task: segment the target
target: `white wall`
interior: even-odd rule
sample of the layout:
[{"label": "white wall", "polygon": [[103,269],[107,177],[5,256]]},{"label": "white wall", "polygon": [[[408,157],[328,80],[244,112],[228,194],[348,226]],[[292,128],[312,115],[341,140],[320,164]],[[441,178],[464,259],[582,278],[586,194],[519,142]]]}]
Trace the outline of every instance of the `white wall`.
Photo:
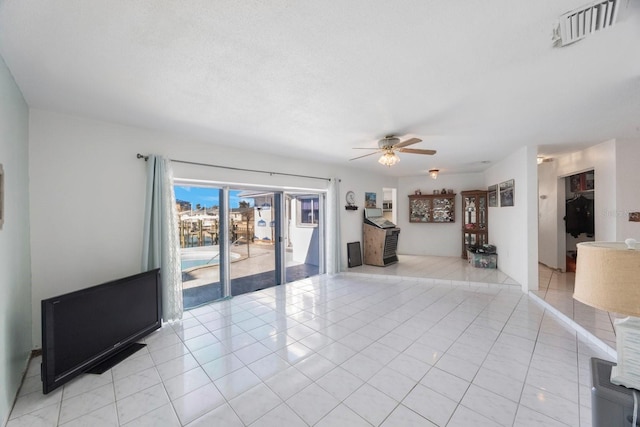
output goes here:
[{"label": "white wall", "polygon": [[615,216],[616,224],[616,241],[623,241],[628,238],[634,238],[640,242],[640,222],[628,222],[629,212],[640,212],[640,139],[634,140],[616,141],[616,212]]},{"label": "white wall", "polygon": [[343,261],[342,266],[343,271],[347,269],[347,252],[346,243],[359,241],[363,252],[362,242],[365,192],[376,192],[376,197],[377,207],[382,208],[382,203],[384,195],[383,187],[397,187],[397,178],[388,177],[371,174],[366,174],[355,169],[348,169],[344,168],[336,175],[341,178],[340,189],[341,195],[340,200],[343,206],[346,205],[345,195],[349,191],[354,191],[356,200],[355,203],[358,207],[358,210],[349,210],[341,209],[341,226],[342,244],[341,253]]},{"label": "white wall", "polygon": [[320,260],[319,255],[319,242],[318,227],[297,227],[293,224],[291,228],[292,231],[290,237],[293,248],[292,257],[292,261],[299,263],[305,263],[313,265],[318,265]]},{"label": "white wall", "polygon": [[[34,109],[31,113],[30,129],[31,209],[33,280],[33,325],[40,325],[39,300],[137,272],[140,268],[145,170],[145,162],[136,158],[136,153],[164,155],[175,159],[253,169],[269,170],[313,176],[341,178],[341,201],[350,189],[356,193],[358,206],[362,207],[364,192],[377,192],[381,204],[383,187],[396,187],[397,180],[344,167],[287,159],[189,140],[177,136]],[[328,181],[244,172],[174,163],[174,177],[225,182],[326,189]],[[346,242],[362,240],[362,209],[355,211],[341,210],[342,268],[347,269]],[[33,345],[40,347],[40,327],[33,327]]]},{"label": "white wall", "polygon": [[539,244],[538,251],[538,261],[552,268],[565,268],[558,264],[559,258],[558,237],[558,217],[560,214],[558,211],[558,182],[557,168],[558,162],[552,161],[541,163],[538,167],[538,237]]},{"label": "white wall", "polygon": [[485,174],[485,186],[493,185],[511,179],[515,179],[515,194],[513,207],[498,207],[490,208],[489,215],[489,231],[490,239],[497,247],[499,269],[521,284],[523,291],[533,290],[538,288],[538,233],[537,174],[536,151],[535,147],[524,147],[488,169]]},{"label": "white wall", "polygon": [[[440,174],[435,181],[427,175],[404,177],[398,179],[398,201],[394,207],[398,213],[397,224],[401,231],[398,246],[398,252],[402,254],[448,256],[461,256],[462,251],[461,212],[461,191],[486,189],[483,173],[473,173],[471,174]],[[455,205],[456,222],[452,223],[432,223],[426,224],[409,222],[409,201],[408,196],[414,194],[415,190],[419,190],[424,194],[432,194],[434,190],[440,191],[444,189],[453,189],[456,194]]]},{"label": "white wall", "polygon": [[29,115],[28,108],[3,59],[0,56],[0,162],[3,166],[5,177],[5,194],[4,199],[5,219],[3,227],[0,231],[0,426],[5,424],[25,370],[31,349],[31,300],[29,208],[28,191],[29,176],[28,159],[28,137]]},{"label": "white wall", "polygon": [[[564,177],[593,169],[595,177],[594,212],[595,240],[616,240],[617,228],[623,224],[625,220],[620,218],[624,216],[617,206],[619,202],[625,203],[621,198],[633,205],[637,192],[638,178],[632,177],[637,171],[638,149],[630,142],[621,154],[616,154],[618,144],[613,139],[584,150],[556,157],[553,162],[540,164],[539,187],[550,194],[556,193],[555,208],[551,196],[545,203],[540,205],[539,214],[540,231],[539,236],[539,246],[544,257],[540,256],[540,261],[553,268],[565,269],[566,243],[565,223],[563,219],[565,214],[565,184]],[[623,187],[617,188],[619,179],[628,179],[629,183],[619,184]],[[621,188],[625,188],[626,194],[620,196]],[[553,252],[556,256],[555,260],[551,258]],[[622,174],[622,178],[617,178],[617,174]],[[620,162],[616,167],[616,158]]]},{"label": "white wall", "polygon": [[305,263],[318,266],[320,261],[319,250],[319,228],[311,226],[297,226],[300,215],[300,203],[298,199],[294,198],[291,202],[291,212],[290,225],[287,226],[290,231],[289,237],[292,247],[292,261],[299,263]]}]

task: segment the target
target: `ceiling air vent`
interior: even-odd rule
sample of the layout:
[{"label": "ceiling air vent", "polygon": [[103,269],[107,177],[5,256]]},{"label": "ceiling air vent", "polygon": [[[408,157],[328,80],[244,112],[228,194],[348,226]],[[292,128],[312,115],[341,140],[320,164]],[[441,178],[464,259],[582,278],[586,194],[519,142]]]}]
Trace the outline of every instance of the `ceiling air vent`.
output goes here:
[{"label": "ceiling air vent", "polygon": [[620,0],[607,0],[605,1],[598,1],[561,15],[559,24],[555,30],[553,40],[557,46],[565,46],[580,40],[592,33],[611,26],[616,22]]}]

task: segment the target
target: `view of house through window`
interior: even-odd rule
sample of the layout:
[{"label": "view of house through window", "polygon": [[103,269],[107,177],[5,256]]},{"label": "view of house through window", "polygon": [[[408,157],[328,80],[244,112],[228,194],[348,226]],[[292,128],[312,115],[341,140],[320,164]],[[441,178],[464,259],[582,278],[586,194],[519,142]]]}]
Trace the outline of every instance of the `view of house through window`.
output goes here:
[{"label": "view of house through window", "polygon": [[319,198],[318,194],[313,196],[301,196],[297,198],[298,204],[298,208],[297,210],[299,214],[297,220],[298,226],[306,225],[313,226],[318,224],[319,212]]},{"label": "view of house through window", "polygon": [[290,193],[285,195],[285,221],[286,225],[285,236],[285,247],[286,283],[319,274],[322,261],[321,257],[322,243],[321,236],[322,210],[320,206],[321,194],[298,194]]},{"label": "view of house through window", "polygon": [[[302,194],[296,195],[271,192],[176,185],[174,189],[176,198],[181,251],[184,308],[189,309],[223,298],[265,288],[319,274],[321,261],[320,252],[321,243],[319,226],[322,216],[319,194]],[[220,209],[225,190],[229,193],[227,209]],[[284,259],[284,271],[278,270],[278,259]],[[276,234],[281,227],[278,222],[282,215],[283,219],[280,239]],[[225,289],[225,276],[231,285]],[[284,201],[276,204],[276,198]],[[228,220],[226,233],[224,222]]]}]

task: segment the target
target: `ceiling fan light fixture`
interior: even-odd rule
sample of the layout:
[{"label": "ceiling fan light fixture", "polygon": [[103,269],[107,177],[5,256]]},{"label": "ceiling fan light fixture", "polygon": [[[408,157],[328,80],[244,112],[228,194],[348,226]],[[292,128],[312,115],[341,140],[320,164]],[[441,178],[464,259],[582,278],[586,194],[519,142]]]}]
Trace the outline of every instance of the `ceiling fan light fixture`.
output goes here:
[{"label": "ceiling fan light fixture", "polygon": [[439,171],[438,169],[430,169],[429,172],[430,177],[433,179],[437,179]]},{"label": "ceiling fan light fixture", "polygon": [[398,155],[391,151],[386,151],[378,160],[378,162],[383,165],[390,167],[394,165],[400,161],[400,159]]}]

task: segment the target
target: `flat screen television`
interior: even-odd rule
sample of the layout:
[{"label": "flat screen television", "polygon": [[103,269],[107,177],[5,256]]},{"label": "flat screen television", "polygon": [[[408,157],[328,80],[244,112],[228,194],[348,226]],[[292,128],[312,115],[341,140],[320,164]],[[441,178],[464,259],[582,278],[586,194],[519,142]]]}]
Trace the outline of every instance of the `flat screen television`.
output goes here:
[{"label": "flat screen television", "polygon": [[161,327],[161,302],[160,269],[148,271],[41,301],[42,317],[42,357],[41,376],[43,384],[43,393],[47,394],[84,372],[101,373],[139,349],[143,345],[135,342]]}]

